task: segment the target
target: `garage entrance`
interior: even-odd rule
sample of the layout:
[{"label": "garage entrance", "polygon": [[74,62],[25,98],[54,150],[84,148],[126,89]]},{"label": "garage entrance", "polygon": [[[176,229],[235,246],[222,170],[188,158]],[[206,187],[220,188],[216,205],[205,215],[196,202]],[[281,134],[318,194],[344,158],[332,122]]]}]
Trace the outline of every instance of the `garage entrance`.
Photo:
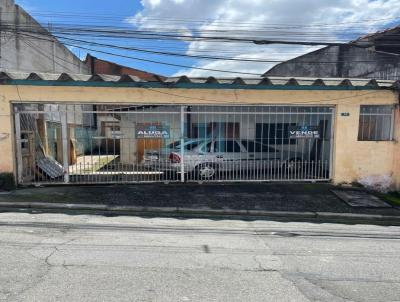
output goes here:
[{"label": "garage entrance", "polygon": [[331,168],[333,144],[333,120],[334,108],[329,106],[215,105],[146,105],[22,104],[14,104],[16,148],[19,184],[74,183],[110,183],[214,181],[327,181],[331,179]]}]

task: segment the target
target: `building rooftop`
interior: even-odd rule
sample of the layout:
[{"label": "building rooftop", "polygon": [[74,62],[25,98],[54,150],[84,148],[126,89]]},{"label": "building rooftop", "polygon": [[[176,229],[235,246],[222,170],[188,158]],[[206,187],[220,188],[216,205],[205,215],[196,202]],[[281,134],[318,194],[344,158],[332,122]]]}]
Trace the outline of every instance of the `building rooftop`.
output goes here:
[{"label": "building rooftop", "polygon": [[126,66],[121,65],[114,62],[109,61],[95,57],[89,54],[88,53],[84,62],[88,67],[92,74],[100,74],[117,75],[119,76],[123,74],[135,76],[142,79],[149,81],[154,81],[160,78],[165,79],[165,77],[160,75],[141,70]]},{"label": "building rooftop", "polygon": [[130,75],[124,75],[120,76],[99,74],[89,75],[60,73],[62,74],[43,73],[3,72],[0,72],[0,84],[22,85],[65,86],[130,86],[135,87],[146,86],[152,86],[164,88],[234,88],[253,89],[267,87],[271,89],[278,88],[283,89],[288,86],[302,88],[312,87],[316,88],[347,89],[396,89],[400,88],[400,81],[351,78],[321,78],[299,77],[277,77],[243,78],[239,77],[233,78],[198,77],[194,78],[190,78],[186,76],[162,78],[163,77],[155,77],[152,81],[141,79],[138,77]]},{"label": "building rooftop", "polygon": [[[399,80],[400,60],[400,25],[394,27],[368,34],[340,46],[326,46],[286,60],[277,64],[264,73],[263,76],[286,76],[292,74],[298,76],[321,76],[319,77],[339,76],[362,77]],[[340,55],[343,58],[339,59]]]}]

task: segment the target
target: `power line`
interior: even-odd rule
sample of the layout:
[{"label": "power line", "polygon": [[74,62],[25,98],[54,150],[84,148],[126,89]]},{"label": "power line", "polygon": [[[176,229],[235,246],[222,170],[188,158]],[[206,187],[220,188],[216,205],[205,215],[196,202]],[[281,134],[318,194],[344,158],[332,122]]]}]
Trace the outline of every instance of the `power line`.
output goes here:
[{"label": "power line", "polygon": [[221,57],[213,56],[195,55],[175,53],[170,52],[156,51],[144,49],[133,47],[126,47],[108,44],[93,42],[82,40],[62,37],[60,36],[55,36],[58,38],[75,42],[83,43],[94,46],[113,48],[124,50],[127,50],[155,54],[171,56],[194,58],[206,59],[217,60],[240,61],[245,62],[268,63],[276,63],[283,62],[280,60],[268,60],[248,59]]},{"label": "power line", "polygon": [[201,67],[197,67],[186,65],[180,64],[170,63],[159,61],[154,60],[146,59],[118,54],[93,49],[80,46],[72,44],[67,44],[67,45],[86,50],[105,54],[120,57],[136,60],[146,62],[158,64],[184,68],[202,70],[208,71],[212,71],[224,73],[237,74],[248,75],[259,76],[260,78],[261,74],[259,73],[241,72],[235,71],[231,71],[216,69]]},{"label": "power line", "polygon": [[[287,60],[273,60],[259,59],[231,58],[227,57],[207,56],[193,55],[187,54],[158,51],[147,50],[134,47],[127,47],[109,44],[93,42],[78,39],[68,38],[55,36],[60,39],[72,41],[76,43],[81,43],[94,46],[110,48],[140,52],[155,54],[171,56],[206,59],[213,60],[218,60],[239,61],[243,62],[266,63],[276,63],[287,62]],[[336,60],[332,61],[306,61],[300,62],[303,64],[335,64],[343,62],[348,62],[345,60]],[[375,63],[375,60],[352,60],[352,63]],[[400,56],[392,59],[387,58],[386,62],[391,63],[396,62],[400,60]],[[350,56],[344,56],[343,59],[350,59]],[[76,46],[67,42],[63,44],[69,45]],[[34,38],[38,38],[27,34],[25,35]]]},{"label": "power line", "polygon": [[[279,63],[285,60],[270,60],[238,58],[184,54],[143,49],[135,47],[127,47],[103,43],[92,42],[79,39],[69,38],[61,35],[66,35],[79,36],[88,34],[91,35],[97,34],[104,35],[114,38],[120,38],[132,34],[135,39],[138,34],[152,40],[160,35],[159,33],[149,32],[127,31],[122,31],[109,29],[99,28],[90,29],[73,27],[69,28],[61,28],[53,27],[60,33],[53,36],[66,40],[73,41],[73,43],[65,43],[65,44],[79,48],[105,54],[127,58],[135,60],[178,67],[211,71],[226,73],[250,75],[260,76],[260,74],[248,72],[240,72],[201,67],[191,66],[183,64],[172,63],[135,57],[112,53],[97,49],[88,48],[74,43],[83,43],[87,45],[133,51],[149,53],[160,55],[187,57],[201,59],[238,61],[264,63]],[[46,36],[52,36],[49,32],[35,25],[21,26],[17,28],[7,29],[7,25],[2,24],[2,29],[12,31],[16,34],[22,34],[31,33]],[[235,39],[216,36],[208,37],[200,36],[195,38],[204,39],[223,39],[219,42],[235,42],[239,41],[248,42],[252,41],[251,39],[233,38]],[[301,62],[304,64],[336,64],[340,62],[334,61],[332,62]],[[161,37],[181,37],[185,38],[189,35],[180,35],[162,34]],[[372,61],[364,60],[366,61],[351,61],[354,63],[367,63]],[[295,44],[304,42],[280,41]],[[30,38],[37,38],[34,35]],[[154,37],[149,37],[149,35],[154,35]],[[393,60],[388,61],[392,64]]]},{"label": "power line", "polygon": [[[141,18],[136,18],[136,20],[144,20],[170,22],[197,23],[205,23],[214,22],[218,24],[237,24],[256,25],[271,26],[278,27],[276,26],[289,27],[305,27],[309,28],[329,26],[336,27],[340,25],[348,26],[348,24],[358,24],[373,23],[392,20],[396,20],[400,18],[399,16],[394,16],[390,18],[370,19],[361,19],[357,21],[353,21],[329,23],[298,24],[292,23],[280,23],[252,22],[243,22],[214,19],[204,18],[206,19],[184,18],[175,18],[155,16],[145,16]],[[108,14],[88,14],[85,12],[63,12],[36,10],[31,10],[31,13],[37,16],[42,16],[72,18],[80,17],[87,18],[94,18],[96,19],[101,18],[102,20],[107,19],[116,20],[127,19],[126,15]],[[135,19],[135,18],[129,17],[127,18]]]},{"label": "power line", "polygon": [[[89,35],[93,37],[98,37],[121,38],[127,39],[131,38],[138,39],[144,39],[173,40],[210,42],[251,43],[262,42],[266,40],[272,43],[275,42],[279,43],[288,42],[299,45],[303,45],[306,43],[312,43],[315,45],[336,45],[347,44],[347,42],[327,41],[316,40],[284,40],[276,40],[266,37],[257,37],[259,36],[249,37],[247,32],[243,38],[233,32],[224,34],[224,36],[214,35],[207,35],[203,32],[200,32],[192,34],[180,34],[168,32],[157,31],[155,28],[153,31],[133,30],[122,30],[113,28],[109,29],[99,28],[89,28],[75,27],[65,28],[54,26],[53,25],[51,30],[52,34],[67,35]],[[29,25],[16,27],[12,25],[8,26],[3,23],[1,27],[5,30],[22,31],[39,34],[46,34],[47,31],[36,26]],[[281,32],[278,37],[282,37]],[[298,39],[298,34],[296,34],[296,39]]]}]

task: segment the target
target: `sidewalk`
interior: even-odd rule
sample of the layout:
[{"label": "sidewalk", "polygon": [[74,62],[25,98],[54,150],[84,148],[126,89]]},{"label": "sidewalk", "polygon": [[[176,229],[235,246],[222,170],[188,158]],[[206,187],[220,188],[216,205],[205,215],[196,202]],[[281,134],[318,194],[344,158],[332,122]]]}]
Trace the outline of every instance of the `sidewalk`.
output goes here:
[{"label": "sidewalk", "polygon": [[339,188],[329,184],[290,184],[274,183],[252,184],[236,184],[151,184],[107,186],[72,186],[29,188],[21,189],[9,194],[0,194],[0,212],[14,209],[69,210],[88,210],[105,213],[126,214],[152,214],[156,215],[201,217],[213,215],[251,217],[278,217],[317,218],[321,220],[333,218],[372,219],[387,219],[400,221],[400,209],[396,207],[352,207],[334,194],[331,190],[361,190],[353,188]]}]

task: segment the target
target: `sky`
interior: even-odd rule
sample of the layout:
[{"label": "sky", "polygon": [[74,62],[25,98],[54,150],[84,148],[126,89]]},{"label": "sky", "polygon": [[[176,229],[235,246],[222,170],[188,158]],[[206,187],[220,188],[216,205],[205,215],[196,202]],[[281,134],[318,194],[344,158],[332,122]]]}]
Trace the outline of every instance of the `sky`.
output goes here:
[{"label": "sky", "polygon": [[[159,32],[167,31],[190,36],[197,32],[203,34],[207,31],[209,35],[224,35],[226,31],[233,30],[242,37],[261,38],[335,41],[346,42],[365,34],[400,24],[400,0],[140,0],[115,0],[111,1],[99,0],[15,0],[21,6],[37,19],[45,24],[52,23],[101,25]],[[257,45],[250,43],[213,43],[201,41],[189,41],[179,38],[173,41],[153,40],[126,40],[120,39],[110,40],[106,43],[116,43],[121,46],[138,47],[142,49],[173,52],[181,54],[222,56],[238,59],[249,59],[283,61],[316,49],[319,47],[292,46],[275,44],[267,45]],[[276,63],[220,60],[210,60],[157,55],[123,50],[114,50],[98,48],[96,50],[111,51],[117,54],[150,60],[160,61],[185,66],[228,71],[223,73],[214,71],[162,65],[98,53],[91,51],[92,55],[124,65],[168,76],[185,74],[189,76],[243,76],[247,73],[256,75],[264,73]],[[69,47],[74,53],[83,58],[87,51],[76,47]]]}]

